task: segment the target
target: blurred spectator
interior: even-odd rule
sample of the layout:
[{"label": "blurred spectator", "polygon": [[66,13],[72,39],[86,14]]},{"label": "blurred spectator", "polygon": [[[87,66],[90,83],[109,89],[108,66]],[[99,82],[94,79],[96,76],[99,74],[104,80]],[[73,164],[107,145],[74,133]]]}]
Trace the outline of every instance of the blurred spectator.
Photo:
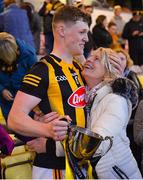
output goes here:
[{"label": "blurred spectator", "polygon": [[117,35],[120,37],[123,31],[124,25],[125,27],[125,22],[121,16],[122,10],[121,6],[120,5],[116,5],[115,7],[114,5],[114,15],[112,19],[111,18],[111,22],[114,22],[116,24],[117,28]]},{"label": "blurred spectator", "polygon": [[112,37],[113,42],[112,43],[110,47],[110,48],[115,49],[121,48],[121,45],[119,41],[119,37],[117,35],[117,27],[115,23],[113,22],[109,22],[108,26],[108,30],[110,34]]},{"label": "blurred spectator", "polygon": [[[88,42],[85,43],[84,54],[84,55],[86,59],[89,55],[94,46],[94,41],[93,43],[92,34],[90,30],[89,31],[88,34]],[[84,5],[84,11],[89,17],[89,24],[88,22],[89,26],[89,29],[90,29],[90,27],[92,23],[92,19],[91,15],[93,12],[93,7],[90,5]]]},{"label": "blurred spectator", "polygon": [[39,54],[40,44],[40,40],[41,24],[41,20],[39,14],[36,12],[34,7],[33,4],[32,4],[28,2],[25,2],[21,3],[21,8],[26,10],[27,12],[27,13],[29,20],[30,27],[33,35],[35,45],[37,54]]},{"label": "blurred spectator", "polygon": [[94,45],[94,49],[95,49],[99,47],[110,47],[110,46],[112,43],[112,38],[110,34],[106,29],[107,25],[107,17],[104,15],[99,15],[96,20],[96,25],[93,27],[92,34]]},{"label": "blurred spectator", "polygon": [[82,11],[84,11],[84,5],[81,1],[77,1],[77,3],[75,0],[74,5],[74,6],[78,8]]},{"label": "blurred spectator", "polygon": [[37,59],[36,54],[32,47],[27,45],[22,41],[14,38],[12,35],[5,32],[1,32],[3,33],[0,33],[0,105],[6,121],[7,117],[12,105],[15,96],[22,82],[23,77],[26,73],[36,61]]},{"label": "blurred spectator", "polygon": [[[115,51],[118,53],[118,54],[121,60],[121,64],[123,71],[124,69],[124,75],[123,73],[124,77],[125,77],[131,80],[132,81],[133,81],[137,88],[139,98],[138,99],[139,102],[143,97],[143,92],[141,84],[138,78],[136,73],[130,70],[130,68],[133,64],[133,62],[130,57],[128,53],[121,49],[119,49]],[[130,146],[133,154],[138,164],[139,168],[141,167],[141,163],[140,165],[141,159],[141,153],[139,145],[138,147],[134,140],[133,135],[133,127],[134,119],[137,107],[132,111],[130,122],[129,120],[129,122],[127,128],[127,136],[129,137],[130,141]]]},{"label": "blurred spectator", "polygon": [[16,5],[16,0],[6,0],[4,1],[6,9],[3,13],[0,14],[0,32],[7,32],[11,34],[17,39],[23,40],[28,44],[35,48],[35,47],[32,34],[30,29],[29,22],[26,11],[24,10],[23,10]]},{"label": "blurred spectator", "polygon": [[1,14],[4,10],[4,1],[2,0],[0,0],[0,12]]},{"label": "blurred spectator", "polygon": [[142,99],[139,104],[136,112],[133,126],[134,134],[134,141],[140,146],[141,150],[141,156],[142,154],[141,161],[141,172],[143,175],[143,114],[142,116],[143,110],[143,99]]},{"label": "blurred spectator", "polygon": [[122,36],[123,38],[128,40],[129,48],[129,53],[134,62],[135,65],[143,65],[143,22],[141,13],[139,11],[135,11],[134,13],[133,11],[133,16],[130,20],[130,21],[126,23],[124,28]]},{"label": "blurred spectator", "polygon": [[45,0],[43,3],[43,4],[39,11],[39,15],[43,17],[43,29],[45,37],[45,41],[46,53],[50,53],[52,51],[53,47],[53,43],[54,37],[53,39],[52,23],[53,15],[55,11],[63,6],[63,2],[62,4],[59,0]]},{"label": "blurred spectator", "polygon": [[[122,68],[124,71],[123,76],[128,78],[129,79],[133,81],[136,86],[138,90],[139,100],[142,99],[143,95],[142,85],[141,84],[138,78],[136,73],[131,70],[132,65],[133,67],[133,62],[129,55],[125,50],[121,49],[116,49],[115,51],[117,52],[121,60],[121,64]],[[132,113],[132,118],[134,118],[134,116]]]},{"label": "blurred spectator", "polygon": [[107,4],[107,0],[94,0],[93,2],[93,6],[95,6],[101,8],[109,8],[110,7],[108,3]]},{"label": "blurred spectator", "polygon": [[4,129],[2,125],[0,125],[0,158],[2,158],[8,155],[11,155],[12,152],[14,147],[14,142],[10,136],[9,136],[8,132]]}]

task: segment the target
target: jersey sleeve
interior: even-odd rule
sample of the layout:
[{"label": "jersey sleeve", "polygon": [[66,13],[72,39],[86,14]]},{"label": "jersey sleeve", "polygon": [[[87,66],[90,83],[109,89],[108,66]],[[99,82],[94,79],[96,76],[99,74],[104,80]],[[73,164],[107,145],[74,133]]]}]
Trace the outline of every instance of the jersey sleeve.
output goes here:
[{"label": "jersey sleeve", "polygon": [[46,92],[47,94],[47,90],[49,83],[48,72],[48,68],[44,63],[40,62],[36,63],[28,73],[24,76],[20,90],[21,91],[27,94],[38,97],[38,98],[42,99],[42,98],[45,94]]}]

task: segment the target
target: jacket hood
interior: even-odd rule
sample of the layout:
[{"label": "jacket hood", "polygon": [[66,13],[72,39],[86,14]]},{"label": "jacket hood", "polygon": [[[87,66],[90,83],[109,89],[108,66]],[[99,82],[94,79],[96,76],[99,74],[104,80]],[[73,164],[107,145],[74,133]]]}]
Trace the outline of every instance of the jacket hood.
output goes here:
[{"label": "jacket hood", "polygon": [[138,103],[138,92],[137,88],[134,83],[134,82],[126,78],[119,78],[115,79],[111,84],[111,88],[112,86],[113,93],[123,96],[125,98],[130,100],[132,104],[132,109],[135,109]]}]

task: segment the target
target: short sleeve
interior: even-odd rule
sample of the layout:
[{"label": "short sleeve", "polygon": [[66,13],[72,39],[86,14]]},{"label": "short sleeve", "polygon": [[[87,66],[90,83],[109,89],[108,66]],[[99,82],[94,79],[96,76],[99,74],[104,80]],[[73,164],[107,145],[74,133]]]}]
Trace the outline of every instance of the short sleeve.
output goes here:
[{"label": "short sleeve", "polygon": [[28,73],[24,76],[20,90],[21,91],[27,94],[38,97],[38,98],[42,99],[42,98],[47,91],[47,89],[49,84],[48,71],[48,67],[44,64],[45,63],[40,62],[36,63]]}]

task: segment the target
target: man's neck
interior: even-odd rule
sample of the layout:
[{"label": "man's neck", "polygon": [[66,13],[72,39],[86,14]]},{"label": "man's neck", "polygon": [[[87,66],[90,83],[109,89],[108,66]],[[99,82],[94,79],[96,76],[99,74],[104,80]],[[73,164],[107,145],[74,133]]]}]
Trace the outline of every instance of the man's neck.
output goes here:
[{"label": "man's neck", "polygon": [[54,48],[52,52],[51,53],[58,57],[67,63],[71,64],[73,60],[73,56],[67,52],[59,48]]}]

